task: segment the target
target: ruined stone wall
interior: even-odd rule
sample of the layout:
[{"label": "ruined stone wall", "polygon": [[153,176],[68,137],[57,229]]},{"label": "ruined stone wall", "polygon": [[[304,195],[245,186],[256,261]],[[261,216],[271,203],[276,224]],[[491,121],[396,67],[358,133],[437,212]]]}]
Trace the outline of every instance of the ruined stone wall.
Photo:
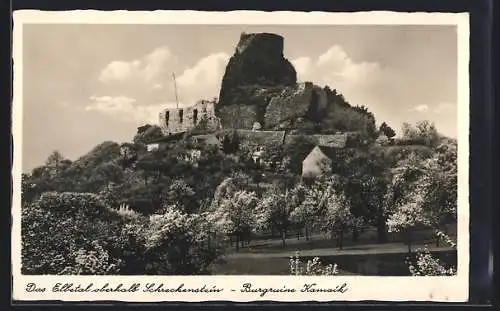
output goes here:
[{"label": "ruined stone wall", "polygon": [[248,129],[252,129],[254,123],[259,122],[258,113],[258,106],[252,105],[233,105],[221,107],[218,113],[221,120],[221,124],[223,128]]},{"label": "ruined stone wall", "polygon": [[[324,147],[344,148],[347,147],[348,142],[350,133],[338,133],[340,134],[323,135],[319,134],[313,135],[307,135],[305,136],[310,142],[316,145]],[[285,138],[285,144],[293,143],[294,140],[300,137],[304,137],[303,135],[298,135],[288,134]]]},{"label": "ruined stone wall", "polygon": [[278,146],[283,144],[284,138],[287,132],[283,131],[259,131],[241,130],[237,130],[237,134],[239,137],[241,143],[251,146],[258,146],[271,145]]},{"label": "ruined stone wall", "polygon": [[281,93],[272,97],[266,109],[264,124],[265,128],[275,128],[285,121],[288,121],[294,118],[306,116],[310,109],[313,98],[314,88],[313,84],[309,82],[301,83],[294,87],[283,88]]},{"label": "ruined stone wall", "polygon": [[218,121],[215,116],[214,109],[215,102],[203,100],[190,107],[182,108],[164,109],[159,115],[159,124],[164,135],[191,130],[203,122],[210,128],[216,128],[218,125]]}]

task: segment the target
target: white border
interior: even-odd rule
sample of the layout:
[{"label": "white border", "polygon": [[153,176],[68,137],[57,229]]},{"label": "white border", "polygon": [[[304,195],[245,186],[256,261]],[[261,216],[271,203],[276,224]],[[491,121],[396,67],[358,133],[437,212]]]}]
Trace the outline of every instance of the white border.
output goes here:
[{"label": "white border", "polygon": [[[419,13],[375,12],[341,13],[307,12],[268,12],[246,11],[216,12],[181,11],[165,11],[143,12],[119,11],[108,12],[88,10],[53,12],[23,10],[14,12],[13,48],[14,64],[13,129],[14,142],[13,187],[14,192],[12,214],[13,219],[12,234],[13,300],[47,300],[86,301],[107,300],[145,302],[172,301],[198,301],[228,300],[242,302],[265,300],[284,301],[361,301],[365,300],[386,301],[436,301],[463,302],[468,300],[469,270],[469,205],[468,201],[469,117],[469,13]],[[191,24],[316,25],[456,25],[458,38],[458,144],[458,274],[454,277],[345,277],[245,276],[191,276],[187,277],[137,276],[70,276],[21,276],[20,184],[22,155],[22,117],[23,109],[22,74],[23,70],[22,55],[22,34],[23,24],[55,24]],[[221,294],[155,293],[60,293],[49,291],[56,282],[69,282],[84,284],[93,283],[97,286],[101,284],[164,283],[173,288],[184,282],[186,287],[196,287],[206,284],[210,289],[213,285],[226,290]],[[332,287],[347,282],[349,290],[343,294],[269,293],[262,297],[256,294],[238,292],[242,284],[250,281],[254,287],[299,288],[305,283],[317,283],[319,287]],[[48,287],[45,293],[27,293],[24,289],[28,282],[35,282],[40,286]]]}]

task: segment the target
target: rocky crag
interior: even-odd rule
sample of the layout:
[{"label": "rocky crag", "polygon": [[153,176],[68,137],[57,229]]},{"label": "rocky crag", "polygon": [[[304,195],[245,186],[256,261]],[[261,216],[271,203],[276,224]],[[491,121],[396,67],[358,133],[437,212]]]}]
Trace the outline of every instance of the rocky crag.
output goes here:
[{"label": "rocky crag", "polygon": [[297,74],[292,64],[283,56],[284,38],[276,34],[264,33],[247,34],[242,33],[234,54],[228,62],[222,82],[218,102],[215,107],[215,112],[224,128],[251,129],[255,122],[259,122],[264,130],[291,130],[306,133],[320,133],[331,129],[331,123],[328,117],[333,114],[334,104],[325,90],[311,82],[297,83]]}]

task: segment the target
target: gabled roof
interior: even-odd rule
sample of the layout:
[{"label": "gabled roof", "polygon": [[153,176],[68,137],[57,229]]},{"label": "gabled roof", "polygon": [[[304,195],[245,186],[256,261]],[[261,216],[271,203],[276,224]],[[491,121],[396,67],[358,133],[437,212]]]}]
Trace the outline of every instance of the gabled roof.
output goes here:
[{"label": "gabled roof", "polygon": [[326,158],[330,159],[331,158],[327,153],[330,153],[328,149],[326,154],[324,149],[323,151],[323,148],[319,146],[315,146],[310,152],[304,159],[303,162],[313,162],[320,161]]}]

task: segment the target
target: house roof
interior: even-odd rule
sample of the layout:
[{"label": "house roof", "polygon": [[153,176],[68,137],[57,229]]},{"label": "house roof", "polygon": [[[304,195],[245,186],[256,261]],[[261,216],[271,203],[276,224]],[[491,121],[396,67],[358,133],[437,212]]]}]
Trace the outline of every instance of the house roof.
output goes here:
[{"label": "house roof", "polygon": [[316,162],[321,161],[326,158],[331,159],[334,154],[335,150],[332,148],[323,147],[319,146],[315,146],[310,152],[304,159],[303,161],[310,162]]},{"label": "house roof", "polygon": [[325,153],[332,152],[331,148],[326,148],[318,146],[315,146],[303,161],[302,164],[302,177],[312,177],[320,175],[324,173],[330,169],[331,157]]}]

